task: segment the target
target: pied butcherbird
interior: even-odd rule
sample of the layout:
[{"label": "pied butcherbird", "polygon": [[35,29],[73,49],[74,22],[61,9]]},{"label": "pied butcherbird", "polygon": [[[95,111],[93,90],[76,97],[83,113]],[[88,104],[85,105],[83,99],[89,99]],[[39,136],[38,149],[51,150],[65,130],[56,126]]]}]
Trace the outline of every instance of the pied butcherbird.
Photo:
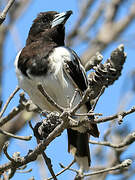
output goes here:
[{"label": "pied butcherbird", "polygon": [[[66,47],[64,42],[65,38],[65,23],[72,13],[71,11],[60,13],[53,11],[49,11],[40,13],[34,21],[31,27],[26,41],[26,45],[18,54],[15,61],[15,65],[19,86],[27,93],[34,104],[38,106],[41,110],[56,111],[56,108],[51,104],[50,104],[39,90],[37,86],[41,84],[42,86],[48,94],[56,103],[65,108],[67,107],[67,96],[71,100],[75,92],[76,88],[81,92],[77,94],[75,99],[73,105],[74,106],[80,101],[84,93],[88,86],[88,82],[85,71],[83,67],[77,54],[73,50],[68,47]],[[68,139],[68,151],[74,155],[76,161],[80,167],[80,170],[83,171],[88,170],[91,162],[89,148],[89,139],[90,135],[97,137],[99,136],[99,132],[96,124],[89,123],[89,126],[82,125],[81,127],[71,128],[67,129]],[[90,102],[86,102],[76,113],[86,113],[91,110],[91,106]],[[75,120],[81,120],[85,117],[82,116],[76,117],[74,115]],[[91,121],[93,117],[91,117],[90,120]]]}]

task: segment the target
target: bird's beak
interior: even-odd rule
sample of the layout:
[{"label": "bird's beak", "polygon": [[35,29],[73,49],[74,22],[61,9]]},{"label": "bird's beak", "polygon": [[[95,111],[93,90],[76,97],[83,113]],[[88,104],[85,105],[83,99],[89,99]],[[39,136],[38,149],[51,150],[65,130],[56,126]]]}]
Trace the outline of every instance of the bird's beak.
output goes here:
[{"label": "bird's beak", "polygon": [[67,20],[70,16],[72,13],[71,9],[70,11],[68,11],[57,14],[52,22],[51,28],[55,27],[56,26],[62,24],[64,25],[65,24]]}]

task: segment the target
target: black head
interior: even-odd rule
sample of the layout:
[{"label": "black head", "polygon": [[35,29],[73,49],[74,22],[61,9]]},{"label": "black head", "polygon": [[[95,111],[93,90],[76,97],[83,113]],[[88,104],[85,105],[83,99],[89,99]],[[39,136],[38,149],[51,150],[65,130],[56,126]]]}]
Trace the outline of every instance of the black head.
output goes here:
[{"label": "black head", "polygon": [[39,39],[40,38],[42,38],[46,40],[47,41],[54,40],[52,41],[57,41],[58,39],[64,43],[65,30],[64,26],[67,20],[70,16],[72,13],[72,11],[68,11],[61,13],[59,13],[55,11],[49,11],[47,12],[41,12],[33,22],[33,23],[30,29],[28,37],[26,44],[30,44],[30,43]]}]

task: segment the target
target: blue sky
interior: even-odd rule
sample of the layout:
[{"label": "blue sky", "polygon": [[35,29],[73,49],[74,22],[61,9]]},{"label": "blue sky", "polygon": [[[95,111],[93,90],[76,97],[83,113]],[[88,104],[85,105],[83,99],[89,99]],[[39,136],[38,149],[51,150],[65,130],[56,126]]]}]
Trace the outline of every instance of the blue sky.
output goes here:
[{"label": "blue sky", "polygon": [[[51,10],[55,10],[61,12],[69,10],[73,10],[73,14],[68,21],[66,28],[66,33],[70,32],[70,30],[73,26],[79,12],[79,8],[77,2],[72,0],[65,1],[61,0],[53,1],[55,0],[39,0],[37,1],[33,1],[27,11],[19,18],[15,24],[18,30],[20,41],[20,45],[21,49],[25,44],[25,41],[27,37],[28,32],[33,20],[39,12]],[[123,84],[127,76],[128,72],[135,68],[135,65],[133,57],[134,51],[133,45],[131,46],[125,43],[125,50],[127,53],[127,59],[122,72],[122,75],[119,80],[115,82],[115,84],[108,88],[107,88],[105,92],[100,99],[98,103],[96,108],[96,112],[102,113],[106,116],[116,112],[119,102],[122,91]],[[4,69],[3,88],[3,101],[5,102],[10,94],[14,90],[17,85],[17,80],[15,74],[13,62],[18,50],[20,50],[16,46],[11,33],[8,33],[5,44],[4,53],[4,65],[5,71]],[[53,166],[56,173],[60,170],[59,163],[63,163],[64,165],[68,165],[71,161],[73,159],[71,155],[67,153],[67,141],[66,132],[65,132],[53,142],[49,146],[46,151],[49,157],[51,157]],[[36,142],[33,137],[30,143],[17,140],[12,140],[10,147],[10,152],[11,154],[17,151],[21,151],[21,155],[26,155],[28,149],[32,149],[36,146]],[[22,179],[28,179],[32,176],[39,180],[39,169],[34,165],[37,165],[37,162],[34,162],[27,166],[29,168],[34,167],[32,172],[27,174],[16,174],[13,179],[15,180]],[[103,54],[105,59],[110,55],[111,51],[117,47],[121,42],[115,42],[109,46]],[[127,122],[125,117],[124,123],[121,126],[125,123],[129,124],[131,131],[135,128],[132,122],[134,115],[130,115],[130,119],[129,117]],[[60,180],[65,179],[63,180],[73,179],[71,174],[68,170],[64,175],[65,176],[61,175],[58,179]],[[28,135],[32,133],[28,125],[18,134],[21,135]],[[19,98],[17,94],[13,101],[8,108],[6,113],[11,110],[13,106],[17,105]],[[134,23],[123,33],[126,38],[135,28],[135,25]],[[101,138],[105,131],[105,127],[107,127],[107,123],[99,125],[101,133]],[[83,51],[83,46],[73,49],[79,54]],[[132,100],[128,108],[135,104]],[[107,180],[111,179],[112,180],[116,177],[109,176]],[[125,10],[124,8],[120,15],[122,16]],[[5,156],[1,162],[6,162]],[[128,152],[130,156],[132,150]],[[123,87],[128,89],[126,86]],[[94,163],[92,161],[92,166]],[[91,147],[94,149],[94,146]],[[128,81],[126,84],[128,85]]]}]

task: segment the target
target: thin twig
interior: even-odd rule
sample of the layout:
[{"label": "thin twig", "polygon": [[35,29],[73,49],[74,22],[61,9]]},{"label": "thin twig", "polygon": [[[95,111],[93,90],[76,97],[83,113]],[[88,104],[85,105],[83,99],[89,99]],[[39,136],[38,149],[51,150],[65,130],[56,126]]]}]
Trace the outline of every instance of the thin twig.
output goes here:
[{"label": "thin twig", "polygon": [[7,116],[3,117],[0,118],[0,127],[2,126],[15,117],[21,112],[25,109],[29,112],[34,112],[38,113],[36,112],[40,113],[42,111],[37,107],[35,107],[37,106],[33,104],[32,101],[25,98],[24,93],[20,93],[20,97],[19,104],[18,106],[13,108],[11,111],[12,112],[9,112]]},{"label": "thin twig", "polygon": [[93,15],[92,13],[91,16],[87,17],[90,18],[86,21],[89,22],[84,26],[82,26],[84,27],[80,29],[81,33],[80,31],[81,35],[83,32],[83,34],[87,34],[87,33],[98,20],[100,18],[105,6],[106,5],[104,0],[101,0],[101,2],[99,6],[96,10],[97,11],[93,11]]},{"label": "thin twig", "polygon": [[[75,159],[67,167],[64,167],[64,169],[62,170],[59,173],[56,174],[56,176],[58,176],[67,170],[75,163]],[[53,179],[53,177],[48,178],[47,180],[50,180]],[[46,180],[46,179],[45,180]]]},{"label": "thin twig", "polygon": [[[42,154],[42,153],[49,144],[59,135],[68,127],[68,122],[69,124],[67,116],[65,112],[63,112],[60,117],[61,117],[63,121],[62,122],[62,123],[57,126],[48,136],[47,138],[40,142],[36,148],[28,153],[27,156],[23,157],[17,161],[16,162],[16,168],[21,167],[21,166],[29,163],[35,160],[36,160],[38,155]],[[0,166],[0,173],[9,169],[13,166],[13,164],[10,160],[10,162],[4,164]]]},{"label": "thin twig", "polygon": [[5,19],[8,12],[11,7],[15,1],[16,0],[9,0],[8,3],[0,15],[0,26],[2,24]]},{"label": "thin twig", "polygon": [[26,108],[21,104],[20,104],[16,107],[12,109],[14,110],[11,110],[11,111],[7,116],[0,118],[0,127],[7,123],[9,121],[16,116]]},{"label": "thin twig", "polygon": [[88,87],[85,92],[80,101],[71,111],[71,114],[74,114],[84,103],[88,100],[88,96],[90,92],[90,91],[89,87]]},{"label": "thin twig", "polygon": [[64,110],[63,107],[62,107],[55,102],[48,94],[45,90],[40,83],[39,83],[37,87],[44,97],[46,98],[48,102],[54,106],[61,112],[65,111]]},{"label": "thin twig", "polygon": [[119,169],[123,168],[128,167],[132,164],[132,160],[130,159],[126,159],[128,160],[125,160],[120,164],[110,168],[108,168],[94,172],[87,174],[81,175],[84,177],[95,175],[107,172]]},{"label": "thin twig", "polygon": [[[51,162],[51,159],[47,157],[46,153],[43,151],[41,152],[43,153],[41,153],[44,160],[52,176],[54,180],[57,180],[56,176],[53,170]],[[29,125],[30,127],[33,131],[34,134],[34,129],[32,125],[31,121],[29,121]],[[37,143],[38,143],[39,145],[40,141],[36,136]]]},{"label": "thin twig", "polygon": [[117,116],[121,115],[123,118],[129,114],[134,113],[135,111],[135,106],[133,107],[127,111],[124,111],[120,113],[115,114],[111,116],[101,118],[97,119],[94,119],[94,123],[101,123],[113,120],[117,118],[119,117]]},{"label": "thin twig", "polygon": [[71,40],[75,37],[78,32],[78,30],[82,22],[83,20],[84,22],[84,20],[87,16],[88,15],[90,6],[95,2],[92,0],[88,0],[85,2],[84,3],[81,7],[82,7],[80,11],[78,19],[77,19],[75,24],[74,27],[71,32],[68,36],[68,40],[70,41],[71,44]]},{"label": "thin twig", "polygon": [[104,114],[100,113],[96,113],[90,112],[92,113],[81,113],[83,114],[79,113],[75,113],[75,116],[94,116],[92,115],[97,116],[102,116]]},{"label": "thin twig", "polygon": [[5,142],[4,146],[3,147],[3,151],[7,158],[12,162],[14,162],[14,159],[10,157],[7,151],[7,150],[9,143],[10,142]]},{"label": "thin twig", "polygon": [[1,118],[7,107],[10,102],[14,96],[14,95],[21,89],[17,86],[13,92],[9,97],[6,103],[0,113],[0,118]]},{"label": "thin twig", "polygon": [[118,144],[113,144],[107,141],[106,141],[99,142],[90,140],[88,141],[92,144],[102,145],[107,146],[114,148],[122,148],[127,146],[128,145],[133,144],[131,143],[135,142],[135,132],[132,133],[130,133],[126,138],[125,136],[124,141],[117,145]]},{"label": "thin twig", "polygon": [[11,133],[5,131],[1,129],[0,128],[0,133],[7,136],[21,140],[23,140],[27,141],[31,140],[32,136],[33,135],[27,136],[21,136],[15,135]]},{"label": "thin twig", "polygon": [[[70,168],[69,166],[67,170],[69,170],[78,174],[78,170],[71,168],[70,169],[71,166],[70,165],[72,165],[72,161],[71,164],[69,164]],[[63,164],[59,163],[61,167],[61,168],[65,169],[66,168]],[[75,158],[73,161],[75,160],[75,162],[76,162]]]},{"label": "thin twig", "polygon": [[49,170],[51,174],[53,179],[56,180],[57,180],[57,178],[53,170],[51,162],[51,159],[47,157],[48,156],[44,153],[46,152],[43,152],[42,155]]},{"label": "thin twig", "polygon": [[20,171],[16,171],[16,173],[27,173],[32,172],[32,169],[28,169],[30,170]]},{"label": "thin twig", "polygon": [[100,97],[103,93],[106,87],[104,86],[103,86],[100,92],[95,100],[91,110],[89,111],[94,111],[95,108]]},{"label": "thin twig", "polygon": [[70,129],[71,128],[80,127],[83,125],[86,125],[90,123],[90,121],[88,117],[85,118],[81,120],[74,120],[73,118],[69,117],[68,117],[70,121],[69,124]]},{"label": "thin twig", "polygon": [[32,120],[28,121],[30,127],[34,132],[34,129],[32,125],[31,121]]},{"label": "thin twig", "polygon": [[74,103],[76,97],[79,90],[77,89],[76,88],[73,96],[70,102],[70,108],[74,107],[73,106],[73,102]]}]

